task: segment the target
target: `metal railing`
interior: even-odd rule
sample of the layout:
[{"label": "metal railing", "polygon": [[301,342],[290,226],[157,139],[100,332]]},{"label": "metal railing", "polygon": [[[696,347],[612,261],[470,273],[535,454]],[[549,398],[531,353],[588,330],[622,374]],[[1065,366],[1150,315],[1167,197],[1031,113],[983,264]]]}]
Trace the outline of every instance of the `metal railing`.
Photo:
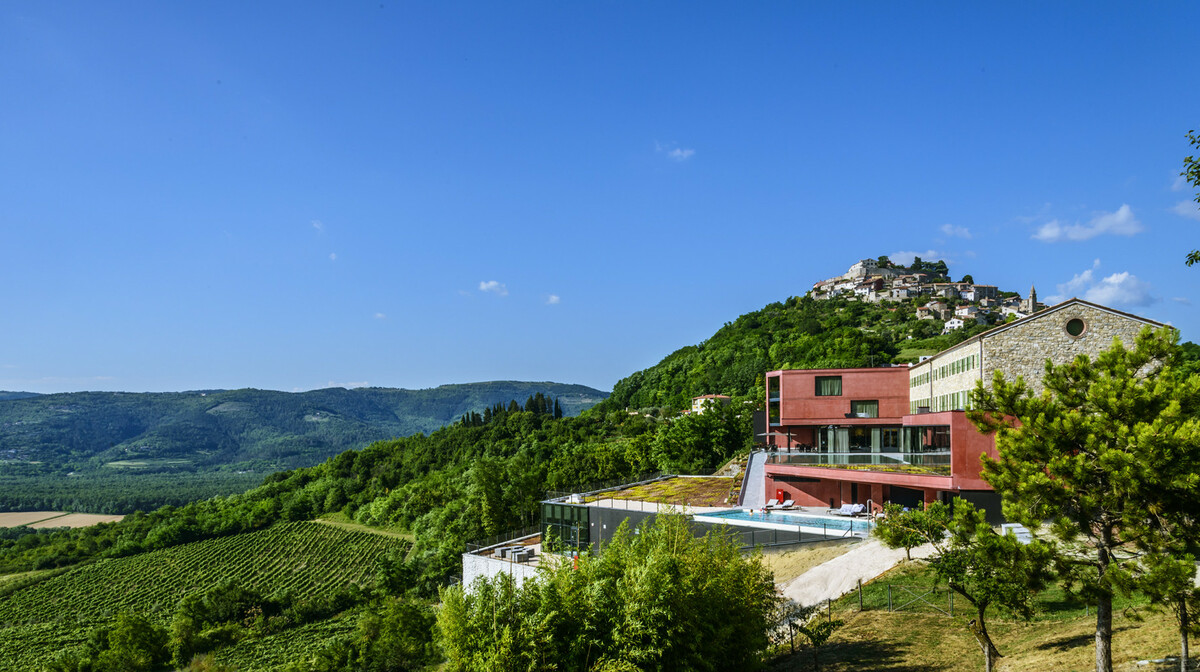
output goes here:
[{"label": "metal railing", "polygon": [[927,470],[934,475],[948,475],[951,464],[951,452],[947,450],[922,452],[836,452],[828,451],[772,453],[768,459],[768,463],[803,466],[816,466],[828,468],[851,468],[876,466],[882,469],[895,468],[901,469],[914,468]]},{"label": "metal railing", "polygon": [[533,526],[505,532],[485,538],[466,543],[467,552],[472,553],[479,550],[507,542],[541,533],[542,530],[541,525],[533,525]]},{"label": "metal railing", "polygon": [[619,478],[579,485],[567,490],[547,490],[544,494],[543,500],[553,500],[568,497],[574,494],[590,494],[607,490],[630,487],[657,480],[668,475],[662,472],[652,472],[633,478]]}]

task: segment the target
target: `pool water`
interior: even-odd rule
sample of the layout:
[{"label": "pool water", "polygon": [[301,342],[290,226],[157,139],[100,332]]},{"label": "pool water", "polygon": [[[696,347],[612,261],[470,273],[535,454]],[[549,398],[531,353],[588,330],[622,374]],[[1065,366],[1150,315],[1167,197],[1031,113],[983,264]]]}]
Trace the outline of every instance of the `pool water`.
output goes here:
[{"label": "pool water", "polygon": [[748,523],[752,526],[767,524],[774,526],[795,526],[810,529],[867,534],[873,525],[872,521],[865,519],[839,518],[806,515],[782,511],[763,512],[744,509],[731,510],[709,513],[694,518],[704,522],[726,522],[732,525]]}]

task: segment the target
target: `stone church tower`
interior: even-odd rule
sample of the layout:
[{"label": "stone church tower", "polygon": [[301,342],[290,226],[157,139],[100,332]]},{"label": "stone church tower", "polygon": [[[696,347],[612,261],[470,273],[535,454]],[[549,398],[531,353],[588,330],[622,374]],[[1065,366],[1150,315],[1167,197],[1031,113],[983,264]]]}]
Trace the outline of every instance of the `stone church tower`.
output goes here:
[{"label": "stone church tower", "polygon": [[1031,284],[1028,298],[1020,302],[1019,310],[1027,315],[1037,312],[1039,306],[1035,286]]}]

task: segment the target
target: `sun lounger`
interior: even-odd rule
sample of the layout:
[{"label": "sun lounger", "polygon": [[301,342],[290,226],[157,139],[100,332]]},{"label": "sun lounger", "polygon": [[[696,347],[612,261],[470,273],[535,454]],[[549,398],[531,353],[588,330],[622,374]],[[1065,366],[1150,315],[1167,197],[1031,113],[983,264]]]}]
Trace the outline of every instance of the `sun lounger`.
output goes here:
[{"label": "sun lounger", "polygon": [[765,504],[765,508],[770,509],[776,508],[778,505],[778,499],[771,499]]},{"label": "sun lounger", "polygon": [[866,504],[845,504],[837,509],[831,509],[827,512],[832,515],[855,516],[860,515],[866,512]]},{"label": "sun lounger", "polygon": [[788,509],[792,509],[794,505],[794,500],[788,499],[790,500],[786,500],[776,508],[787,510]]}]

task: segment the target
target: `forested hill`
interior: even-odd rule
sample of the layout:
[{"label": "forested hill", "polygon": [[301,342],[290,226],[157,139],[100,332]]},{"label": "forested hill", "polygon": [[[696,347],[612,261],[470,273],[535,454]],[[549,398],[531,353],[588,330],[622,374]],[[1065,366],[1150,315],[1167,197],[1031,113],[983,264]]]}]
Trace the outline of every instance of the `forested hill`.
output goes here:
[{"label": "forested hill", "polygon": [[741,316],[720,328],[712,337],[698,345],[680,348],[652,367],[637,372],[619,381],[603,405],[604,409],[665,407],[682,409],[692,397],[707,394],[752,396],[764,372],[785,368],[829,368],[878,366],[882,364],[916,361],[920,355],[933,354],[991,327],[983,324],[941,335],[942,321],[917,319],[915,301],[875,304],[842,299],[815,300],[806,296],[789,298]]},{"label": "forested hill", "polygon": [[206,467],[240,465],[260,471],[311,465],[350,448],[362,447],[374,441],[430,432],[471,412],[480,412],[496,403],[521,402],[536,394],[558,399],[565,415],[575,415],[603,399],[607,393],[585,386],[543,382],[494,381],[414,390],[383,388],[333,388],[297,393],[250,389],[166,393],[130,393],[96,392],[50,394],[0,400],[0,465],[36,462],[82,469],[107,465],[118,468]]}]

